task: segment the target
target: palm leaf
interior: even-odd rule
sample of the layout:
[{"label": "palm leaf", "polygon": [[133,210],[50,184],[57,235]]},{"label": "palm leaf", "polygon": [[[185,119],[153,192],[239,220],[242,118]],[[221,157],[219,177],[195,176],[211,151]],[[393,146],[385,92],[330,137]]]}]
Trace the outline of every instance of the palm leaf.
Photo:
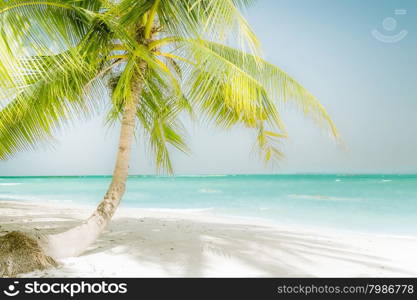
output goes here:
[{"label": "palm leaf", "polygon": [[227,42],[237,42],[243,47],[247,46],[252,53],[259,53],[260,44],[256,36],[245,19],[241,14],[238,8],[245,7],[255,1],[245,0],[187,0],[181,1],[161,0],[158,10],[158,15],[161,26],[165,28],[168,36],[179,36],[184,38],[189,37],[193,38],[202,37],[206,39]]},{"label": "palm leaf", "polygon": [[[182,137],[184,130],[179,119],[183,111],[192,113],[199,110],[206,120],[224,128],[228,128],[241,124],[256,131],[256,143],[267,161],[281,157],[280,141],[288,135],[278,110],[284,105],[292,104],[327,130],[334,136],[338,137],[337,129],[324,108],[315,97],[282,70],[261,59],[259,42],[241,12],[254,0],[119,0],[35,0],[29,1],[9,0],[0,2],[0,101],[0,158],[5,158],[20,150],[34,147],[38,141],[48,140],[53,132],[77,116],[86,117],[99,110],[105,82],[112,93],[108,121],[118,121],[126,104],[137,96],[139,100],[137,115],[143,134],[159,168],[172,172],[173,168],[169,153],[172,147],[186,152],[187,148]],[[239,46],[238,50],[230,45]]]},{"label": "palm leaf", "polygon": [[[333,136],[338,137],[337,129],[324,108],[309,92],[293,79],[280,69],[255,56],[236,49],[205,40],[197,39],[176,39],[176,56],[184,59],[176,61],[183,64],[187,61],[193,62],[186,79],[188,88],[187,95],[204,115],[211,120],[215,120],[218,125],[227,128],[240,123],[248,127],[257,129],[259,133],[257,143],[264,151],[266,158],[278,158],[283,155],[278,148],[278,141],[287,136],[285,127],[278,112],[278,107],[288,103],[294,103],[305,115],[309,116],[319,124],[327,128]],[[276,134],[265,134],[268,128],[279,132]]]},{"label": "palm leaf", "polygon": [[[13,81],[13,94],[10,94],[7,103],[0,112],[0,158],[4,159],[21,150],[32,149],[40,142],[51,138],[55,130],[67,123],[73,118],[85,118],[98,111],[103,95],[104,85],[97,75],[108,63],[105,59],[111,49],[110,45],[112,34],[99,23],[92,22],[90,29],[81,39],[78,46],[61,53],[53,55],[27,56],[20,59],[14,58],[18,62],[15,70],[18,74]],[[101,35],[95,35],[102,29]]]}]

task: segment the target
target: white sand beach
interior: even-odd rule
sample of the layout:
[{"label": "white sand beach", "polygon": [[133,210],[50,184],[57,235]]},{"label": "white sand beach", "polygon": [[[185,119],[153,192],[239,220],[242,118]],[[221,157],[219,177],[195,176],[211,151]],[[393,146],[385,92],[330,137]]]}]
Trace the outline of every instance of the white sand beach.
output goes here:
[{"label": "white sand beach", "polygon": [[[296,227],[285,227],[254,220],[236,218],[216,217],[206,212],[190,211],[163,211],[121,208],[117,213],[110,225],[97,242],[82,256],[61,260],[58,268],[20,275],[26,277],[337,277],[417,277],[417,237],[383,236],[342,232]],[[0,201],[0,236],[14,230],[36,233],[56,233],[73,226],[89,215],[93,208],[59,205]]]}]

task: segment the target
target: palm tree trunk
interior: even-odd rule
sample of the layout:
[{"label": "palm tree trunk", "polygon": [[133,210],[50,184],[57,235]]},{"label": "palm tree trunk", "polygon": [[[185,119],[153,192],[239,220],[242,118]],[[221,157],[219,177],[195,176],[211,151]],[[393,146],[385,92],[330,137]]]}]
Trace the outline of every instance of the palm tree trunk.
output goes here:
[{"label": "palm tree trunk", "polygon": [[54,258],[59,258],[75,256],[79,255],[87,249],[99,236],[113,216],[125,192],[126,181],[128,176],[128,172],[131,150],[133,141],[136,122],[136,116],[137,106],[142,88],[141,82],[135,82],[132,87],[133,99],[126,104],[124,110],[121,124],[119,144],[116,162],[111,183],[103,199],[94,212],[89,218],[80,225],[65,232],[58,234],[48,236],[41,244],[44,249],[46,254]]}]

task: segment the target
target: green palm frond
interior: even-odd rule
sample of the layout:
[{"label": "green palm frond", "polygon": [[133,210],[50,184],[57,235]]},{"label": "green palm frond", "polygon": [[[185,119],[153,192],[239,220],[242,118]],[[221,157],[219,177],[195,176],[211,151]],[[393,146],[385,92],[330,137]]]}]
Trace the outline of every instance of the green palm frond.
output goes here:
[{"label": "green palm frond", "polygon": [[21,52],[25,55],[38,55],[56,52],[63,51],[77,44],[81,37],[86,31],[88,27],[88,22],[91,17],[91,12],[88,8],[98,9],[99,5],[91,5],[99,1],[84,1],[50,0],[46,1],[38,0],[25,1],[19,0],[0,1],[0,23],[3,30],[10,34],[12,34],[14,38],[18,38],[18,43],[15,43],[15,50]]},{"label": "green palm frond", "polygon": [[332,136],[338,139],[339,135],[336,127],[323,105],[309,91],[279,68],[250,54],[216,43],[210,42],[204,42],[205,46],[225,59],[235,65],[240,67],[243,72],[252,78],[258,83],[262,85],[265,90],[271,98],[278,102],[279,105],[285,104],[289,102],[294,103],[299,108],[301,112],[310,117],[320,125],[327,128]]},{"label": "green palm frond", "polygon": [[[51,138],[55,130],[61,127],[69,121],[74,118],[78,119],[90,116],[92,112],[99,111],[99,102],[97,100],[103,97],[102,94],[103,85],[98,81],[91,84],[88,92],[84,90],[85,85],[93,78],[97,71],[89,64],[84,64],[83,70],[75,69],[70,65],[61,64],[59,67],[55,65],[48,65],[49,81],[42,78],[28,83],[28,87],[24,88],[14,99],[1,110],[0,117],[0,159],[4,159],[21,150],[31,149],[40,142]],[[28,80],[33,80],[37,75],[32,73]],[[36,67],[40,64],[36,62]]]},{"label": "green palm frond", "polygon": [[75,118],[85,118],[98,111],[103,98],[104,85],[97,75],[108,63],[105,58],[111,50],[109,46],[113,35],[99,22],[91,21],[90,27],[80,39],[77,46],[68,49],[57,54],[39,55],[13,56],[14,67],[12,68],[9,93],[2,96],[6,104],[0,112],[0,159],[9,157],[18,151],[33,148],[40,142],[50,139],[54,131]]},{"label": "green palm frond", "polygon": [[168,35],[194,38],[202,37],[208,40],[230,42],[237,42],[243,47],[247,47],[251,52],[259,54],[260,43],[244,17],[242,15],[238,7],[243,8],[255,1],[243,0],[189,0],[179,1],[161,0],[159,5],[158,12],[159,21],[166,30]]},{"label": "green palm frond", "polygon": [[114,9],[116,14],[121,14],[120,21],[121,26],[130,26],[137,27],[138,24],[142,24],[146,23],[147,14],[151,8],[155,1],[153,0],[146,1],[130,0],[121,0],[119,4]]},{"label": "green palm frond", "polygon": [[172,148],[186,152],[187,148],[183,136],[185,131],[180,121],[183,111],[193,115],[199,111],[205,119],[223,128],[229,128],[239,124],[256,131],[256,146],[261,150],[266,161],[281,158],[280,142],[288,135],[278,110],[284,105],[292,104],[331,133],[334,137],[338,137],[337,129],[324,108],[315,97],[282,70],[261,59],[259,42],[241,12],[255,0],[119,0],[0,0],[0,160],[9,157],[19,150],[32,148],[40,141],[48,140],[56,130],[76,117],[86,117],[98,111],[102,102],[110,97],[108,119],[110,123],[119,120],[126,104],[130,101],[139,99],[137,113],[138,122],[159,169],[172,172],[173,168],[169,153]]},{"label": "green palm frond", "polygon": [[161,170],[166,170],[170,173],[173,173],[172,161],[171,163],[169,148],[172,147],[184,152],[189,151],[183,138],[185,130],[178,117],[182,111],[189,110],[189,104],[184,96],[178,94],[168,85],[157,76],[153,76],[152,71],[147,74],[147,79],[139,103],[138,111],[137,115],[145,137],[150,150],[154,155],[156,166]]},{"label": "green palm frond", "polygon": [[[100,1],[83,1],[55,0],[47,1],[37,0],[27,1],[9,0],[0,2],[0,79],[1,86],[9,92],[0,94],[1,99],[10,98],[10,91],[16,92],[24,83],[28,72],[22,62],[25,62],[27,57],[48,57],[49,61],[55,58],[59,59],[54,65],[59,65],[63,60],[74,63],[73,67],[77,67],[77,61],[83,57],[73,57],[77,52],[71,50],[81,42],[91,28],[92,18],[90,9],[99,9]],[[42,60],[32,60],[33,64]]]},{"label": "green palm frond", "polygon": [[[180,58],[177,62],[184,65],[186,61],[191,61],[192,67],[187,77],[188,94],[198,108],[210,119],[215,120],[218,125],[227,128],[240,123],[250,128],[256,128],[258,132],[258,144],[264,151],[266,159],[275,158],[280,158],[282,154],[277,147],[279,140],[287,136],[286,130],[276,107],[289,103],[294,103],[305,115],[309,116],[322,126],[328,128],[330,133],[337,138],[338,134],[337,129],[324,108],[314,96],[293,79],[280,69],[255,56],[236,49],[201,39],[177,39],[175,43],[177,47],[175,54]],[[271,131],[264,129],[269,127]]]}]

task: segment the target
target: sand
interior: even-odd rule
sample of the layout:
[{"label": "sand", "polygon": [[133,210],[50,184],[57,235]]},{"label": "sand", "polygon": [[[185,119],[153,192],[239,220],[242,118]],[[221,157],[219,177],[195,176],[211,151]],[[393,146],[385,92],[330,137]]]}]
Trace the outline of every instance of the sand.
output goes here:
[{"label": "sand", "polygon": [[[417,237],[385,236],[311,228],[282,226],[262,221],[250,219],[218,217],[203,211],[150,210],[121,208],[99,240],[81,256],[60,260],[57,268],[44,271],[37,271],[20,276],[25,277],[417,277]],[[81,206],[0,201],[0,236],[14,229],[29,232],[56,233],[75,225],[90,214],[93,208]]]}]

